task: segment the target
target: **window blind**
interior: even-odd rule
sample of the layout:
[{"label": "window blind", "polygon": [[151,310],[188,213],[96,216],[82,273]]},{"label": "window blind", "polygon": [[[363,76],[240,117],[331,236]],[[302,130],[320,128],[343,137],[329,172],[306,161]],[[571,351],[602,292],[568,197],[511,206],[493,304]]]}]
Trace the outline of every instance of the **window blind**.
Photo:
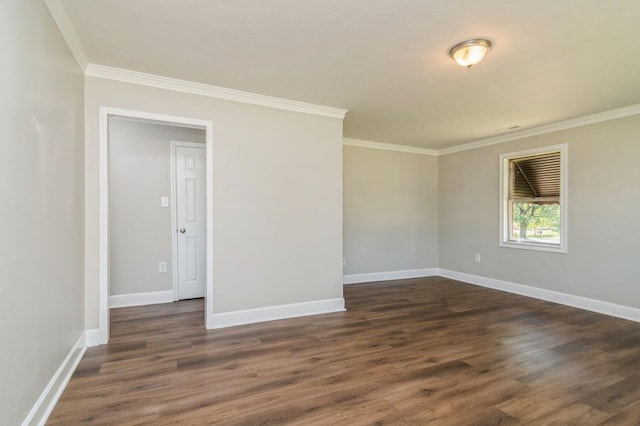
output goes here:
[{"label": "window blind", "polygon": [[525,202],[541,204],[553,204],[559,202],[560,192],[560,151],[512,159],[510,164],[511,170],[511,199],[515,202]]}]

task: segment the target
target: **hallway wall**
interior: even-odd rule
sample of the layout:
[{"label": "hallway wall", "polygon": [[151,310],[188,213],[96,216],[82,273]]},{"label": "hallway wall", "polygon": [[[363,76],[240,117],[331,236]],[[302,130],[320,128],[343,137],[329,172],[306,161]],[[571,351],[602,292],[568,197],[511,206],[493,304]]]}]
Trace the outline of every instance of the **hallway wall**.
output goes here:
[{"label": "hallway wall", "polygon": [[67,355],[71,353],[84,329],[83,311],[84,301],[83,270],[84,252],[83,239],[84,227],[83,164],[84,78],[43,1],[3,0],[0,4],[0,51],[3,57],[0,72],[0,121],[2,153],[0,157],[0,221],[3,227],[0,243],[0,280],[2,291],[0,299],[0,425],[21,424]]}]

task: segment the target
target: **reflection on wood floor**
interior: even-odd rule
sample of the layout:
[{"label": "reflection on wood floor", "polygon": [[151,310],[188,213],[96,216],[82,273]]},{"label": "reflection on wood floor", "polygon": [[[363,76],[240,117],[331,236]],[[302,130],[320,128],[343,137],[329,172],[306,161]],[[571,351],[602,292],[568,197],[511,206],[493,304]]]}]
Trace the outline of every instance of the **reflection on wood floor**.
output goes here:
[{"label": "reflection on wood floor", "polygon": [[405,424],[466,425],[515,424],[640,425],[640,324],[550,303],[466,284],[438,277],[345,286],[347,312],[315,316],[214,330],[205,330],[202,300],[111,310],[111,342],[107,345],[89,348],[50,418],[49,425],[96,424],[139,425],[186,424],[302,424],[306,425]]}]

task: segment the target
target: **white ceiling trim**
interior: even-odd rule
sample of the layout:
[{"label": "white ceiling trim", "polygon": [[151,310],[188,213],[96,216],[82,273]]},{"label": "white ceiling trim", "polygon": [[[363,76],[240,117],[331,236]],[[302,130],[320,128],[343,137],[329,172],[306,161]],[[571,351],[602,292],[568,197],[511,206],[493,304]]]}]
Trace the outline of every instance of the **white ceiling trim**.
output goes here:
[{"label": "white ceiling trim", "polygon": [[348,138],[343,139],[343,145],[391,151],[405,152],[418,154],[439,156],[483,147],[512,141],[578,127],[640,114],[640,104],[628,106],[572,119],[557,122],[520,131],[494,137],[483,139],[449,148],[439,150],[377,142]]},{"label": "white ceiling trim", "polygon": [[346,114],[347,110],[279,98],[205,84],[117,68],[92,63],[87,66],[85,74],[88,76],[107,79],[192,94],[274,108],[343,119]]},{"label": "white ceiling trim", "polygon": [[382,150],[403,152],[426,155],[431,155],[433,156],[438,155],[438,151],[430,149],[410,146],[392,144],[363,140],[347,138],[343,138],[343,145],[367,148]]},{"label": "white ceiling trim", "polygon": [[88,64],[88,61],[83,47],[80,41],[76,31],[63,6],[62,5],[60,0],[45,0],[45,3],[51,15],[59,29],[71,52],[84,74]]},{"label": "white ceiling trim", "polygon": [[634,115],[640,114],[640,104],[636,104],[629,106],[615,109],[572,119],[557,122],[520,131],[494,137],[478,140],[473,142],[439,150],[437,155],[444,155],[483,147],[517,140],[525,138],[554,132],[583,126]]},{"label": "white ceiling trim", "polygon": [[[89,63],[74,26],[60,0],[44,0],[44,1],[76,61],[85,75],[200,95],[258,105],[337,118],[343,119],[348,110],[290,100],[188,81]],[[517,140],[525,138],[629,116],[640,114],[640,104],[630,106],[549,124],[467,143],[439,150],[345,138],[343,144],[354,146],[427,155],[444,155]]]}]

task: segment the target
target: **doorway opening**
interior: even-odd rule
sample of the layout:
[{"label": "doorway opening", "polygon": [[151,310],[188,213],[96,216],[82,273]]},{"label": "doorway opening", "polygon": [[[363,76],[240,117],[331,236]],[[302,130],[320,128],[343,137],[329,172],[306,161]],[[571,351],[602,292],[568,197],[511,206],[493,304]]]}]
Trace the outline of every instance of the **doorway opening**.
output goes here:
[{"label": "doorway opening", "polygon": [[[212,210],[213,206],[212,173],[212,122],[204,120],[104,107],[100,109],[99,164],[99,338],[97,344],[106,344],[109,338],[109,307],[168,302],[182,298],[178,287],[179,254],[175,250],[180,247],[180,229],[195,228],[193,218],[197,219],[198,233],[188,233],[185,229],[182,247],[188,249],[199,248],[201,255],[197,258],[182,255],[188,269],[182,272],[190,273],[191,285],[194,277],[200,280],[201,289],[190,293],[191,297],[204,297],[205,324],[209,329],[213,303]],[[197,168],[199,175],[187,175],[187,186],[182,173],[183,187],[180,192],[183,199],[188,198],[195,210],[189,210],[188,227],[176,211],[178,193],[175,182],[176,163],[175,148],[181,145],[186,147],[193,143],[192,151],[181,154],[183,163]],[[145,139],[145,132],[163,134],[162,146],[155,146]],[[125,135],[135,136],[137,131],[140,138],[128,146]],[[151,163],[164,162],[166,167],[160,172]],[[193,197],[197,192],[199,197],[195,205]],[[138,196],[143,189],[146,193],[145,197]],[[145,153],[148,148],[154,152]]]}]

